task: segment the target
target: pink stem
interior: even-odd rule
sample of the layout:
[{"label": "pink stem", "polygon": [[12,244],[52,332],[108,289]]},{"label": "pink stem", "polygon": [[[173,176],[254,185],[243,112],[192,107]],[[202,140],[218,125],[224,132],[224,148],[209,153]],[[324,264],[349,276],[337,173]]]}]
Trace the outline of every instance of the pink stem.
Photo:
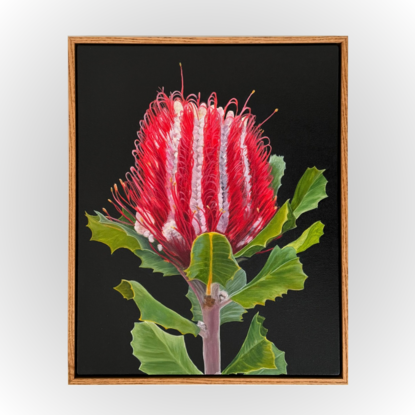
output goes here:
[{"label": "pink stem", "polygon": [[204,322],[206,329],[200,332],[203,342],[204,371],[206,375],[216,375],[221,374],[221,362],[220,339],[220,309],[225,305],[219,302],[219,294],[220,288],[218,284],[212,284],[212,294],[210,298],[211,301],[206,301],[207,297],[203,298],[192,282],[182,270],[178,268],[179,273],[181,274],[195,294],[200,304]]},{"label": "pink stem", "polygon": [[221,362],[220,339],[220,309],[219,304],[215,304],[210,307],[204,304],[202,307],[203,320],[206,326],[206,333],[203,339],[203,353],[205,370],[203,371],[207,375],[214,375],[221,374]]}]

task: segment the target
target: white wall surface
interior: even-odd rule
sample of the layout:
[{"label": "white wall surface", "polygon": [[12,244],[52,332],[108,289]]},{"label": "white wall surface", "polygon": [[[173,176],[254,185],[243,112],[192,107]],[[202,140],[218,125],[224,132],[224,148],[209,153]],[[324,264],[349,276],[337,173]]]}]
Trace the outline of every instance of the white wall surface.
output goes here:
[{"label": "white wall surface", "polygon": [[[413,12],[410,1],[335,1],[331,0],[271,1],[129,1],[125,0],[9,1],[0,4],[0,142],[1,200],[0,375],[1,389],[0,412],[4,414],[207,414],[231,412],[241,414],[414,414],[414,326],[413,299],[415,295],[414,248],[414,93],[415,66]],[[349,121],[350,333],[350,377],[348,386],[100,386],[67,386],[67,235],[68,175],[67,39],[68,35],[201,35],[245,36],[314,35],[349,35]]]}]

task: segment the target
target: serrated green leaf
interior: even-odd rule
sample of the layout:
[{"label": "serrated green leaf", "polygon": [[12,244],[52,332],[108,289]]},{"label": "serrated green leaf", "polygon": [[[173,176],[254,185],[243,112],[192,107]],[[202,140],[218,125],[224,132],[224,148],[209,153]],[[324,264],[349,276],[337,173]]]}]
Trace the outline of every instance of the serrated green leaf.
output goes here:
[{"label": "serrated green leaf", "polygon": [[323,174],[324,170],[319,170],[315,167],[311,168],[308,168],[301,178],[297,185],[291,205],[295,216],[297,218],[303,213],[318,207],[318,203],[323,199],[328,197],[326,193],[326,187],[327,181]]},{"label": "serrated green leaf", "polygon": [[271,173],[273,177],[272,181],[271,186],[274,190],[274,194],[277,195],[278,189],[280,188],[281,184],[281,180],[285,170],[286,166],[286,164],[283,156],[272,155],[270,158],[269,163],[271,167]]},{"label": "serrated green leaf", "polygon": [[200,329],[193,323],[167,307],[155,299],[150,294],[142,285],[135,281],[122,280],[120,284],[116,287],[113,288],[119,292],[128,300],[133,299],[135,302],[141,313],[140,320],[145,321],[153,322],[162,326],[167,329],[174,329],[183,334],[192,334],[197,337]]},{"label": "serrated green leaf", "polygon": [[246,308],[252,308],[258,305],[265,305],[266,300],[275,300],[276,297],[280,297],[289,290],[302,290],[304,287],[304,282],[307,277],[304,273],[301,264],[294,248],[288,247],[281,249],[277,246],[272,251],[264,267],[256,277],[242,289],[231,296],[231,299]]},{"label": "serrated green leaf", "polygon": [[243,321],[242,315],[247,312],[244,307],[237,303],[233,301],[223,307],[220,311],[220,323],[221,325],[225,323],[232,322],[239,322]]},{"label": "serrated green leaf", "polygon": [[287,219],[283,226],[282,232],[283,234],[289,231],[290,230],[295,229],[297,225],[296,224],[296,217],[295,217],[290,203],[287,203],[288,212],[287,217]]},{"label": "serrated green leaf", "polygon": [[269,369],[263,368],[257,371],[250,372],[249,375],[264,375],[268,376],[275,375],[287,374],[287,363],[285,359],[285,352],[281,351],[272,343],[272,350],[274,354],[275,358],[275,361],[276,369]]},{"label": "serrated green leaf", "polygon": [[143,248],[139,240],[127,232],[123,225],[107,220],[103,215],[96,211],[97,216],[90,215],[86,212],[86,216],[88,219],[87,227],[89,227],[92,233],[91,240],[101,242],[107,245],[110,249],[112,254],[118,249],[122,248],[129,249],[132,253]]},{"label": "serrated green leaf", "polygon": [[162,258],[153,251],[147,238],[137,233],[132,225],[122,224],[108,219],[99,212],[95,212],[97,216],[86,214],[88,221],[87,227],[89,227],[92,233],[91,240],[100,242],[106,244],[110,249],[112,254],[116,250],[122,248],[128,249],[141,259],[141,263],[140,267],[145,268],[150,268],[157,272],[161,272],[164,276],[179,275],[178,271],[173,265]]},{"label": "serrated green leaf", "polygon": [[263,325],[264,317],[261,317],[257,312],[252,321],[247,336],[238,354],[222,373],[225,375],[241,373],[248,374],[255,371],[263,369],[277,369],[275,362],[275,358],[272,347],[272,343],[266,339],[267,329]]},{"label": "serrated green leaf", "polygon": [[121,282],[118,286],[114,287],[113,288],[121,294],[125,299],[129,300],[134,299],[135,293],[133,288],[131,282],[130,282],[126,280],[121,280]]},{"label": "serrated green leaf", "polygon": [[319,243],[320,237],[324,234],[323,230],[325,226],[320,221],[316,222],[303,232],[303,234],[296,240],[287,245],[286,247],[292,247],[296,250],[297,254],[306,250],[315,244]]},{"label": "serrated green leaf", "polygon": [[170,263],[164,260],[158,255],[150,249],[144,249],[137,251],[135,251],[135,255],[141,259],[141,263],[140,268],[148,268],[153,269],[153,272],[158,272],[163,274],[163,276],[171,276],[179,274],[178,270]]},{"label": "serrated green leaf", "polygon": [[289,218],[289,201],[287,201],[277,212],[265,228],[248,244],[242,249],[235,254],[235,257],[250,257],[257,252],[258,252],[267,246],[267,244],[277,237],[282,234],[283,230],[283,226]]},{"label": "serrated green leaf", "polygon": [[227,281],[233,279],[236,273],[240,268],[232,254],[232,248],[226,237],[218,233],[211,232],[199,235],[193,243],[191,254],[191,260],[189,268],[185,270],[189,279],[197,279],[203,282],[209,287],[209,284],[218,283],[226,286]]},{"label": "serrated green leaf", "polygon": [[191,303],[191,311],[193,315],[192,320],[197,322],[199,321],[203,321],[203,317],[201,307],[196,295],[193,290],[189,287],[186,296],[189,300]]},{"label": "serrated green leaf", "polygon": [[[220,325],[229,322],[237,322],[242,321],[242,314],[246,313],[246,311],[239,303],[232,302],[223,307],[220,311]],[[221,285],[221,289],[226,291],[230,295],[237,291],[246,285],[246,274],[244,270],[240,269],[235,275],[233,279],[228,281],[225,288]],[[192,321],[203,321],[203,317],[202,312],[199,301],[191,288],[189,286],[188,292],[186,296],[190,301],[192,306],[191,309],[193,316]]]},{"label": "serrated green leaf", "polygon": [[169,334],[160,329],[156,324],[148,322],[142,322],[140,323],[135,323],[132,333],[133,339],[131,343],[133,350],[133,354],[141,363],[139,369],[143,372],[150,375],[201,375],[201,373],[190,359],[187,352],[183,335],[176,336]]},{"label": "serrated green leaf", "polygon": [[225,287],[221,286],[221,289],[226,291],[229,296],[243,288],[246,285],[247,281],[246,273],[243,269],[239,269],[235,275],[233,279],[228,281]]},{"label": "serrated green leaf", "polygon": [[[232,301],[228,304],[223,307],[220,311],[220,324],[231,322],[238,322],[243,321],[242,315],[247,312],[241,305]],[[225,290],[229,296],[243,288],[246,284],[247,280],[246,276],[246,272],[241,268],[235,275],[235,277],[227,282],[226,287],[221,287],[221,289]]]}]

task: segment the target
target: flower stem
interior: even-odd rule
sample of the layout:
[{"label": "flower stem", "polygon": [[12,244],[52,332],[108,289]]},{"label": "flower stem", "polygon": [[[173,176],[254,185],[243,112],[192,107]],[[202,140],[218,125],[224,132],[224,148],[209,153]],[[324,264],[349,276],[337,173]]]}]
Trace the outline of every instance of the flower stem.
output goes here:
[{"label": "flower stem", "polygon": [[203,295],[193,283],[181,269],[177,268],[179,272],[186,281],[195,294],[201,306],[203,319],[206,329],[199,333],[203,340],[204,373],[207,375],[214,375],[221,374],[221,363],[220,340],[220,310],[224,305],[220,303],[219,296],[220,286],[217,284],[210,282],[210,293],[206,289],[206,294],[203,299]]},{"label": "flower stem", "polygon": [[221,363],[220,340],[220,313],[219,290],[219,286],[216,284],[212,284],[212,296],[207,295],[202,306],[203,321],[206,326],[206,331],[203,336],[203,353],[205,370],[203,371],[207,375],[214,375],[221,374]]}]

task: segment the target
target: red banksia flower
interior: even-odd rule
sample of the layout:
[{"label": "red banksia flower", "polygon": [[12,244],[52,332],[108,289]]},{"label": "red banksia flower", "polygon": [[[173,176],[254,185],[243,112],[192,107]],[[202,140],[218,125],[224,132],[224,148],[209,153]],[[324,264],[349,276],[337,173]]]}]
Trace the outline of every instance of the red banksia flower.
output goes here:
[{"label": "red banksia flower", "polygon": [[[161,256],[182,270],[189,265],[192,245],[197,236],[206,232],[217,232],[225,235],[231,244],[234,253],[242,249],[265,227],[276,212],[276,198],[271,187],[272,178],[268,158],[270,150],[269,140],[262,135],[261,124],[255,125],[255,117],[246,103],[237,115],[238,101],[234,98],[223,108],[218,106],[216,93],[212,93],[206,103],[200,103],[200,95],[183,96],[183,87],[181,92],[177,91],[168,96],[163,91],[158,93],[156,100],[151,103],[141,123],[134,149],[135,164],[126,175],[126,181],[121,181],[122,193],[116,184],[113,190],[114,205],[127,221],[133,225],[137,233],[147,237],[153,248]],[[227,109],[232,104],[236,106],[236,113]]]}]

